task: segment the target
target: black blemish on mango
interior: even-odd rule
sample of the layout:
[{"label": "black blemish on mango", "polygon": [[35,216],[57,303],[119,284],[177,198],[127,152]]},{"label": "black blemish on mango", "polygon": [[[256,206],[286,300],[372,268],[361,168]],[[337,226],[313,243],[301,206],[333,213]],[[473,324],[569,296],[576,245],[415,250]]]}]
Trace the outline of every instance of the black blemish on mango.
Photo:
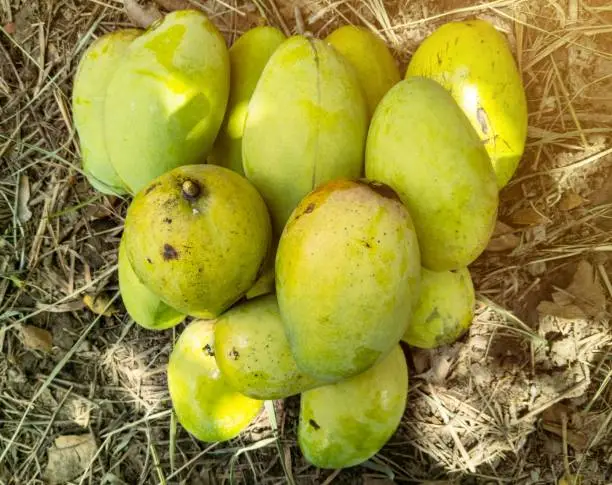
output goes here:
[{"label": "black blemish on mango", "polygon": [[373,247],[372,246],[369,242],[364,240],[360,240],[360,243],[365,247],[369,249]]},{"label": "black blemish on mango", "polygon": [[389,186],[383,183],[379,182],[371,181],[362,179],[356,182],[367,186],[375,192],[383,197],[400,202],[402,202],[400,198],[394,190]]},{"label": "black blemish on mango", "polygon": [[481,107],[479,107],[476,112],[476,117],[482,131],[485,135],[489,133],[489,128],[488,117],[485,110]]},{"label": "black blemish on mango", "polygon": [[170,224],[174,221],[171,218],[167,217],[166,216],[163,220],[163,222],[167,224]]},{"label": "black blemish on mango", "polygon": [[240,356],[239,352],[234,348],[236,347],[232,347],[231,351],[229,353],[229,357],[233,359],[234,360],[238,360]]},{"label": "black blemish on mango", "polygon": [[167,261],[171,260],[178,259],[179,255],[175,248],[169,244],[166,243],[165,245],[164,243],[162,255],[164,260]]},{"label": "black blemish on mango", "polygon": [[310,426],[314,428],[315,430],[319,430],[320,428],[320,427],[316,421],[312,419],[310,419],[309,422]]},{"label": "black blemish on mango", "polygon": [[147,195],[160,185],[160,183],[159,182],[155,182],[147,187],[145,190],[144,194]]},{"label": "black blemish on mango", "polygon": [[215,355],[214,351],[211,346],[210,344],[206,344],[203,348],[202,350],[209,356],[214,357]]},{"label": "black blemish on mango", "polygon": [[427,324],[440,317],[441,316],[437,307],[435,307],[433,311],[429,314],[425,321],[425,324]]},{"label": "black blemish on mango", "polygon": [[153,264],[153,262],[152,262],[151,258],[147,257],[146,260],[149,264]]}]

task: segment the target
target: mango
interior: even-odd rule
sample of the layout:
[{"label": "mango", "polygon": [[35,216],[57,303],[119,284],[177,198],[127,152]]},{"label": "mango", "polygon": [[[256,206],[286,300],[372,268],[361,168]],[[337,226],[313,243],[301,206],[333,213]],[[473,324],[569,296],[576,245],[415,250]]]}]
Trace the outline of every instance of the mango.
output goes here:
[{"label": "mango", "polygon": [[233,307],[217,319],[215,330],[215,356],[219,367],[228,383],[240,393],[256,399],[281,399],[300,393],[317,385],[317,381],[299,371],[291,352],[281,319],[275,295],[266,295]]},{"label": "mango", "polygon": [[272,293],[275,287],[275,282],[274,278],[275,274],[273,260],[272,263],[265,263],[264,266],[263,272],[250,289],[246,292],[245,297],[247,299],[252,299]]},{"label": "mango", "polygon": [[170,307],[163,302],[140,281],[134,272],[128,258],[125,246],[124,238],[122,238],[119,246],[118,267],[118,276],[120,293],[125,307],[128,313],[133,319],[139,325],[150,330],[161,330],[171,328],[184,320],[185,315]]},{"label": "mango", "polygon": [[136,29],[122,29],[104,35],[92,43],[86,50],[79,61],[73,83],[72,100],[72,111],[76,130],[78,134],[84,174],[93,187],[102,193],[114,195],[123,195],[127,193],[127,189],[110,162],[104,139],[104,110],[106,91],[112,77],[133,40],[141,35],[143,31]]},{"label": "mango", "polygon": [[495,223],[498,204],[498,193],[495,174],[486,151],[481,141],[462,111],[448,92],[436,82],[422,77],[414,77],[401,81],[390,90],[378,106],[371,122],[366,149],[366,177],[387,184],[397,192],[413,218],[418,237],[423,264],[428,269],[438,271],[457,269],[467,266],[479,256],[486,247]]},{"label": "mango", "polygon": [[204,163],[222,123],[229,93],[229,57],[224,39],[216,28],[202,12],[192,10],[170,12],[159,23],[155,23],[131,44],[109,84],[105,102],[104,128],[106,144],[112,165],[131,192],[135,194],[156,177],[178,166],[200,163]]},{"label": "mango", "polygon": [[474,315],[475,297],[474,288],[469,270],[465,268],[453,271],[435,272],[422,268],[421,283],[418,299],[410,322],[402,340],[412,346],[429,349],[453,343],[464,334],[471,324]]},{"label": "mango", "polygon": [[344,468],[358,465],[375,455],[391,437],[398,427],[406,405],[408,389],[408,371],[403,351],[399,345],[395,345],[392,351],[380,362],[363,373],[337,383],[310,390],[302,393],[298,429],[298,444],[305,458],[314,465],[321,468]]},{"label": "mango", "polygon": [[236,40],[229,50],[230,68],[230,88],[229,99],[223,124],[213,147],[210,157],[211,162],[231,169],[239,173],[244,174],[242,159],[242,140],[248,104],[262,72],[270,57],[276,49],[287,37],[277,28],[268,26],[260,26],[249,30]]},{"label": "mango", "polygon": [[167,379],[169,392],[176,417],[181,426],[199,440],[207,442],[225,441],[236,437],[261,411],[264,402],[252,399],[237,392],[230,387],[216,364],[214,342],[214,323],[210,321],[195,320],[182,332],[171,353],[167,369]]},{"label": "mango", "polygon": [[412,295],[417,292],[420,278],[420,257],[416,234],[410,215],[397,196],[387,185],[367,181],[338,180],[323,185],[304,198],[293,213],[280,239],[276,260],[276,290],[281,315],[293,355],[300,370],[322,381],[332,382],[363,372],[391,351],[405,332],[412,310]]},{"label": "mango", "polygon": [[271,226],[265,203],[254,187],[242,176],[226,168],[213,165],[190,165],[177,168],[155,179],[135,196],[128,210],[125,222],[124,235],[128,257],[138,278],[167,304],[183,313],[202,318],[215,318],[243,296],[261,274],[271,242]]},{"label": "mango", "polygon": [[281,44],[270,58],[263,71],[249,104],[243,138],[243,166],[246,176],[260,191],[270,210],[275,234],[279,236],[292,211],[303,197],[322,183],[341,177],[352,178],[361,176],[363,165],[363,151],[367,127],[367,112],[363,93],[353,69],[339,53],[323,40],[294,35]]},{"label": "mango", "polygon": [[401,79],[400,73],[396,62],[384,41],[367,28],[353,25],[340,26],[324,39],[346,58],[355,70],[366,99],[370,118],[379,102],[389,89]]},{"label": "mango", "polygon": [[424,76],[435,80],[448,90],[467,116],[482,141],[490,157],[496,174],[498,187],[502,188],[507,184],[516,170],[524,151],[528,126],[526,97],[521,76],[505,36],[485,20],[473,20],[446,23],[424,40],[414,54],[407,68],[406,76]]}]

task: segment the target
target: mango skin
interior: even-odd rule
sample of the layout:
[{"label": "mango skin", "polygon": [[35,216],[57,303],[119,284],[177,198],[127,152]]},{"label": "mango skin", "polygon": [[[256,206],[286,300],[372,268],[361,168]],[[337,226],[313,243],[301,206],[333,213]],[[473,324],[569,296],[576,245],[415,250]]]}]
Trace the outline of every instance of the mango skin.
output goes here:
[{"label": "mango skin", "polygon": [[358,465],[375,455],[391,437],[398,427],[406,405],[408,389],[408,371],[403,351],[399,345],[395,345],[392,351],[380,362],[363,373],[343,381],[304,392],[301,397],[301,405],[298,428],[298,443],[305,458],[314,465],[321,468],[344,468]]},{"label": "mango skin", "polygon": [[257,188],[268,205],[276,236],[280,234],[292,211],[311,190],[328,181],[338,178],[355,178],[361,175],[363,167],[363,153],[368,121],[364,96],[353,69],[339,53],[324,41],[302,36],[292,36],[278,47],[265,67],[249,104],[243,139],[243,165],[246,176]]},{"label": "mango skin", "polygon": [[349,25],[339,27],[324,39],[344,56],[354,68],[365,95],[370,118],[380,100],[393,85],[400,81],[401,76],[396,62],[384,41],[365,27]]},{"label": "mango skin", "polygon": [[235,306],[226,312],[216,321],[215,332],[216,361],[228,383],[239,392],[250,397],[260,399],[283,399],[319,385],[316,380],[300,372],[291,353],[280,315],[275,295],[267,295]]},{"label": "mango skin", "polygon": [[451,22],[442,26],[424,40],[414,54],[407,68],[406,76],[424,76],[435,80],[448,90],[461,107],[482,140],[491,159],[497,178],[498,188],[504,187],[514,174],[524,151],[528,124],[526,96],[521,76],[505,36],[486,21],[476,19],[459,22]]},{"label": "mango skin", "polygon": [[214,354],[214,323],[210,321],[195,320],[182,332],[171,353],[167,369],[168,386],[173,408],[179,423],[191,434],[199,440],[207,442],[225,441],[236,437],[261,411],[264,402],[252,399],[237,392],[231,388],[217,366]]},{"label": "mango skin", "polygon": [[229,57],[224,39],[214,25],[203,13],[192,10],[171,12],[132,43],[109,84],[105,104],[105,139],[111,163],[132,194],[136,193],[156,177],[178,166],[205,162],[223,120],[229,92]]},{"label": "mango skin", "polygon": [[[181,312],[201,318],[215,318],[243,296],[255,282],[262,270],[271,240],[270,221],[265,204],[255,188],[243,177],[228,169],[213,165],[192,165],[177,168],[157,178],[136,195],[129,207],[125,222],[124,233],[128,257],[138,278],[166,303]],[[196,197],[190,197],[183,191],[186,184],[195,184],[200,190]]]},{"label": "mango skin", "polygon": [[498,204],[498,191],[494,172],[488,156],[478,136],[461,110],[447,91],[434,81],[420,77],[412,77],[397,83],[381,101],[371,122],[366,149],[366,177],[390,185],[399,195],[411,214],[417,231],[423,264],[428,269],[442,271],[466,267],[480,255],[486,246],[494,227]]},{"label": "mango skin", "polygon": [[453,343],[467,331],[474,317],[475,293],[470,273],[467,267],[454,271],[435,272],[422,268],[420,291],[412,317],[402,340],[412,346],[429,349]]},{"label": "mango skin", "polygon": [[163,302],[140,281],[134,272],[129,261],[125,247],[124,239],[122,238],[119,248],[118,265],[118,270],[119,288],[124,305],[128,313],[138,325],[150,330],[163,330],[173,327],[183,321],[186,316],[172,308]]},{"label": "mango skin", "polygon": [[104,110],[106,91],[112,77],[133,40],[140,36],[143,31],[136,29],[121,29],[102,36],[92,43],[86,50],[80,59],[74,79],[72,95],[72,109],[74,124],[78,134],[82,158],[83,172],[93,187],[100,192],[111,195],[123,195],[129,192],[110,162],[104,139]]},{"label": "mango skin", "polygon": [[229,49],[230,69],[230,90],[229,99],[223,124],[213,147],[210,157],[211,162],[231,169],[244,175],[242,159],[242,140],[249,101],[264,68],[270,57],[276,49],[287,37],[277,28],[269,26],[260,26],[252,29],[243,34]]},{"label": "mango skin", "polygon": [[363,181],[338,180],[320,187],[305,198],[293,213],[280,239],[276,260],[276,291],[281,315],[294,358],[302,371],[322,381],[333,382],[363,372],[391,351],[405,332],[412,310],[411,294],[417,294],[420,277],[420,257],[416,234],[408,211],[388,187]]}]

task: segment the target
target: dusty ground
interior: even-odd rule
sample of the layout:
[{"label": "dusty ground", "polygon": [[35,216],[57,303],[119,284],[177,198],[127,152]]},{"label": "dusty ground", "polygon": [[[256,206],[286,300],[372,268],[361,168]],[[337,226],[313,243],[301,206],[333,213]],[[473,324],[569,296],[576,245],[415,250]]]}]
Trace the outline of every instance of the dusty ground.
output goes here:
[{"label": "dusty ground", "polygon": [[[336,483],[559,483],[603,484],[612,482],[612,366],[610,317],[612,258],[612,8],[606,0],[501,0],[485,3],[451,0],[392,1],[307,1],[259,0],[249,3],[227,0],[191,1],[209,13],[230,42],[247,28],[266,20],[290,33],[299,25],[321,37],[342,21],[365,24],[385,37],[403,67],[418,43],[438,25],[454,18],[479,17],[491,20],[509,35],[524,77],[530,109],[528,147],[518,173],[502,194],[498,231],[489,249],[471,268],[479,294],[479,310],[470,334],[453,346],[429,353],[408,351],[412,368],[410,402],[400,429],[385,448],[367,465],[340,472],[318,471],[303,461],[295,441],[297,399],[292,398],[263,414],[239,439],[223,444],[198,443],[173,422],[163,371],[176,332],[153,333],[138,329],[124,312],[117,294],[116,253],[127,201],[95,193],[79,173],[79,153],[70,113],[71,82],[81,52],[96,36],[131,24],[119,0],[0,0],[0,484],[35,484],[64,479],[87,484]],[[166,7],[190,2],[164,1]]]}]

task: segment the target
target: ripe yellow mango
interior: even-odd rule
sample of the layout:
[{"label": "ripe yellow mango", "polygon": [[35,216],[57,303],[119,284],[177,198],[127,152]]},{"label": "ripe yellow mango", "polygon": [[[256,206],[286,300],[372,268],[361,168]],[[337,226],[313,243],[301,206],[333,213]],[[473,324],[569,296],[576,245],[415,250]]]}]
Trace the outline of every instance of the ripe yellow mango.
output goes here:
[{"label": "ripe yellow mango", "polygon": [[384,41],[365,27],[350,25],[340,27],[331,33],[325,40],[337,50],[348,60],[355,70],[365,95],[370,118],[380,100],[392,86],[399,82],[401,76],[396,62]]},{"label": "ripe yellow mango", "polygon": [[134,194],[156,177],[178,166],[204,163],[222,123],[229,92],[229,58],[224,39],[214,25],[203,13],[193,10],[171,12],[132,43],[109,84],[105,104],[104,128],[106,144],[111,162],[119,176]]},{"label": "ripe yellow mango", "polygon": [[446,88],[461,107],[482,140],[493,164],[499,188],[505,186],[515,172],[523,153],[527,134],[527,102],[522,80],[506,38],[489,23],[483,20],[474,19],[458,22],[450,22],[440,27],[424,40],[414,54],[407,68],[406,76],[423,76],[433,79]]},{"label": "ripe yellow mango", "polygon": [[291,352],[280,316],[275,295],[267,295],[235,306],[218,318],[215,325],[215,356],[219,367],[228,383],[236,390],[250,397],[260,399],[281,399],[300,393],[317,385],[317,381],[299,371]]},{"label": "ripe yellow mango", "polygon": [[465,267],[478,257],[485,248],[494,227],[498,204],[498,193],[495,174],[483,144],[462,111],[447,91],[436,82],[422,77],[413,77],[399,82],[388,92],[379,105],[371,122],[366,149],[366,177],[390,185],[399,195],[411,214],[417,231],[423,264],[428,270],[443,271]]},{"label": "ripe yellow mango", "polygon": [[300,370],[320,380],[330,382],[363,372],[388,353],[399,341],[406,329],[412,309],[411,295],[418,291],[420,276],[420,259],[417,239],[410,215],[395,193],[385,185],[363,181],[338,180],[321,186],[302,200],[292,215],[280,239],[276,260],[276,289],[281,315],[294,357]]},{"label": "ripe yellow mango", "polygon": [[138,324],[145,328],[152,330],[161,330],[173,327],[185,319],[185,315],[172,308],[163,302],[140,281],[134,272],[128,258],[125,247],[124,239],[122,238],[119,246],[118,267],[118,276],[120,293],[125,307],[128,313],[134,320]]},{"label": "ripe yellow mango", "polygon": [[294,35],[280,45],[266,64],[249,104],[243,139],[243,165],[246,176],[260,191],[270,210],[275,233],[279,236],[292,211],[303,197],[320,184],[341,177],[352,178],[360,176],[363,168],[363,151],[367,127],[367,114],[364,96],[354,71],[345,59],[325,41]]},{"label": "ripe yellow mango", "polygon": [[469,327],[474,316],[475,296],[473,284],[469,270],[465,268],[453,271],[434,272],[423,268],[421,276],[421,285],[415,308],[407,330],[402,339],[410,345],[422,348],[433,348],[454,343]]},{"label": "ripe yellow mango", "polygon": [[380,362],[363,373],[343,381],[304,392],[301,397],[301,405],[298,428],[298,440],[300,448],[305,458],[314,465],[321,468],[343,468],[358,465],[375,455],[390,438],[397,429],[406,406],[408,387],[408,371],[403,351],[399,345],[395,345],[392,351]]},{"label": "ripe yellow mango", "polygon": [[229,50],[230,66],[230,88],[229,99],[223,124],[214,145],[210,156],[211,162],[231,169],[244,175],[242,160],[242,140],[248,104],[262,72],[270,57],[276,49],[287,37],[277,28],[269,26],[260,26],[249,30],[236,40]]},{"label": "ripe yellow mango", "polygon": [[168,386],[173,408],[179,423],[190,433],[198,439],[206,442],[225,441],[236,437],[261,411],[264,402],[252,399],[237,392],[230,387],[216,364],[214,344],[214,323],[210,321],[195,320],[182,332],[170,355],[167,371]]},{"label": "ripe yellow mango", "polygon": [[271,241],[271,226],[265,203],[254,187],[242,176],[226,168],[213,165],[190,165],[177,168],[155,179],[135,196],[129,208],[125,222],[124,235],[128,257],[138,278],[166,303],[181,312],[202,318],[215,318],[243,296],[251,287],[262,270]]},{"label": "ripe yellow mango", "polygon": [[121,29],[100,37],[89,46],[80,59],[74,79],[72,95],[72,109],[74,124],[78,134],[82,158],[83,172],[93,187],[101,192],[108,194],[122,195],[128,192],[124,184],[117,174],[111,163],[106,149],[104,137],[104,106],[107,87],[114,73],[133,40],[143,33],[139,29]]}]

